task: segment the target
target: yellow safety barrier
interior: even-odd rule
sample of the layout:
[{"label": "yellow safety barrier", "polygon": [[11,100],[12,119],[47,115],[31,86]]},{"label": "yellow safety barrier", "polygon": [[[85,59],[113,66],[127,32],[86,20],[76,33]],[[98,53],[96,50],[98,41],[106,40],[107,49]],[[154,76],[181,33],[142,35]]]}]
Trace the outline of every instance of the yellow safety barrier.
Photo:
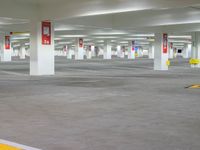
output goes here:
[{"label": "yellow safety barrier", "polygon": [[189,63],[192,65],[195,65],[200,64],[200,60],[198,59],[190,59]]},{"label": "yellow safety barrier", "polygon": [[1,144],[0,142],[0,150],[22,150],[22,149],[12,146],[5,144]]},{"label": "yellow safety barrier", "polygon": [[170,66],[171,64],[170,60],[167,60],[166,62],[167,66]]},{"label": "yellow safety barrier", "polygon": [[135,57],[138,57],[138,53],[135,53]]}]

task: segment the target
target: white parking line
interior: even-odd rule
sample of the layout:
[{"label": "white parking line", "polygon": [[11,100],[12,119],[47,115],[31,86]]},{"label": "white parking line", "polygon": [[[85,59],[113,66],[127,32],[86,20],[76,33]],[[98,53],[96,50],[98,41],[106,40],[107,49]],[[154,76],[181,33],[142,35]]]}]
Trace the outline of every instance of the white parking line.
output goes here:
[{"label": "white parking line", "polygon": [[[40,149],[39,149],[27,146],[23,145],[8,141],[0,139],[0,145],[3,144],[3,145],[7,145],[9,147],[10,146],[14,148],[13,149],[14,150],[16,147],[16,149],[27,150],[42,150]],[[9,148],[11,149],[12,150],[12,149],[13,148]],[[1,146],[0,148],[1,150]]]}]

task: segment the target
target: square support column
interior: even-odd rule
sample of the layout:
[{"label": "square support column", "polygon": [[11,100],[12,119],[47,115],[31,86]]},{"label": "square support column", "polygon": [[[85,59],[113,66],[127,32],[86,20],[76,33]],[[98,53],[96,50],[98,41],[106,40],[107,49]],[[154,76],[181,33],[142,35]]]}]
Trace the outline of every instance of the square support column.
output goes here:
[{"label": "square support column", "polygon": [[19,55],[20,53],[20,59],[25,59],[26,57],[26,51],[25,44],[21,44],[20,51]]},{"label": "square support column", "polygon": [[154,44],[151,44],[149,47],[149,52],[148,56],[149,54],[149,59],[154,59],[155,52],[154,54],[155,50],[155,48]]},{"label": "square support column", "polygon": [[93,44],[91,47],[91,53],[92,57],[95,57],[96,56],[95,51],[95,46]]},{"label": "square support column", "polygon": [[31,33],[30,52],[30,75],[36,75],[34,76],[43,75],[53,75],[55,74],[54,53],[54,28],[53,23],[48,21],[42,22],[35,22],[35,21],[31,23]]},{"label": "square support column", "polygon": [[105,42],[104,45],[104,59],[112,59],[112,54],[111,47],[112,49],[111,45],[111,41],[109,40],[108,40],[103,41]]},{"label": "square support column", "polygon": [[135,59],[135,41],[129,41],[128,50],[128,59]]},{"label": "square support column", "polygon": [[173,43],[169,43],[169,59],[173,59],[174,58],[174,54]]},{"label": "square support column", "polygon": [[[192,59],[200,61],[200,32],[195,32],[197,33],[193,33],[192,36]],[[200,64],[198,63],[196,64],[191,64],[191,67],[194,68],[200,68]]]},{"label": "square support column", "polygon": [[87,59],[91,59],[92,57],[92,45],[89,45],[87,51],[86,50]]},{"label": "square support column", "polygon": [[84,58],[84,43],[83,38],[76,38],[75,41],[75,60],[83,60]]},{"label": "square support column", "polygon": [[183,54],[183,58],[187,59],[190,58],[191,50],[191,46],[192,48],[191,44],[185,44]]},{"label": "square support column", "polygon": [[155,36],[155,53],[154,66],[154,70],[168,70],[168,63],[167,65],[168,59],[168,35],[165,33],[161,34],[163,33],[156,33]]},{"label": "square support column", "polygon": [[11,37],[8,35],[2,34],[4,35],[0,35],[0,43],[1,57],[1,61],[4,62],[10,62],[12,60],[12,56],[11,43]]}]

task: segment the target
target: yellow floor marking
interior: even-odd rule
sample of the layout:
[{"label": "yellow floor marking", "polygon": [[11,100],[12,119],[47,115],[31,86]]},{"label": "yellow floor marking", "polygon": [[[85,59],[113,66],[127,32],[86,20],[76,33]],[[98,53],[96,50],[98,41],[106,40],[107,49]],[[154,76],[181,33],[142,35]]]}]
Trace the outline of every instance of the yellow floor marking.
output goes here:
[{"label": "yellow floor marking", "polygon": [[195,89],[200,89],[200,85],[193,85],[188,88]]},{"label": "yellow floor marking", "polygon": [[22,150],[22,149],[12,146],[5,144],[1,144],[0,142],[0,150]]}]

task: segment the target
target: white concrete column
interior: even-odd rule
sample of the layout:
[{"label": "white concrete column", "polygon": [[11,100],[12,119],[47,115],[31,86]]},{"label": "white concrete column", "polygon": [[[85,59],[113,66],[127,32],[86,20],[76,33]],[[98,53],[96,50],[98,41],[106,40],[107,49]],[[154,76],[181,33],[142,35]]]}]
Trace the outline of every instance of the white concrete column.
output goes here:
[{"label": "white concrete column", "polygon": [[12,59],[11,43],[11,37],[8,35],[3,34],[1,35],[0,36],[0,43],[1,57],[1,61],[4,62],[10,62]]},{"label": "white concrete column", "polygon": [[174,58],[174,54],[173,43],[169,43],[169,59],[173,59]]},{"label": "white concrete column", "polygon": [[149,59],[154,59],[154,54],[155,56],[154,51],[155,53],[155,48],[154,44],[151,44],[149,47]]},{"label": "white concrete column", "polygon": [[135,59],[135,41],[129,41],[128,46],[128,59]]},{"label": "white concrete column", "polygon": [[89,45],[87,50],[86,53],[87,59],[91,59],[92,57],[92,50],[91,52],[92,47],[93,46]]},{"label": "white concrete column", "polygon": [[119,44],[117,47],[117,57],[119,57],[120,59],[121,55],[121,46]]},{"label": "white concrete column", "polygon": [[55,74],[54,59],[54,27],[52,22],[40,22],[34,21],[30,23],[31,27],[31,31],[30,52],[30,75],[53,75]]},{"label": "white concrete column", "polygon": [[15,56],[14,51],[14,49],[12,45],[11,48],[11,57],[14,57]]},{"label": "white concrete column", "polygon": [[144,48],[140,47],[138,49],[138,57],[143,57],[143,49]]},{"label": "white concrete column", "polygon": [[63,56],[67,56],[68,46],[69,45],[65,45],[63,48]]},{"label": "white concrete column", "polygon": [[121,51],[120,58],[125,58],[125,46],[121,46]]},{"label": "white concrete column", "polygon": [[75,41],[75,59],[78,60],[83,60],[84,58],[84,43],[83,38],[76,38]]},{"label": "white concrete column", "polygon": [[155,53],[154,66],[154,70],[168,70],[168,64],[167,66],[168,56],[168,35],[164,33],[165,34],[157,33],[155,35]]},{"label": "white concrete column", "polygon": [[95,57],[96,56],[95,51],[95,46],[93,44],[91,47],[91,53],[92,57]]},{"label": "white concrete column", "polygon": [[190,44],[185,44],[183,53],[183,57],[187,59],[191,57],[191,49],[192,45]]},{"label": "white concrete column", "polygon": [[21,44],[19,55],[20,55],[20,59],[25,59],[26,57],[26,51],[25,44]]},{"label": "white concrete column", "polygon": [[73,57],[73,51],[70,47],[67,54],[67,59],[72,59]]},{"label": "white concrete column", "polygon": [[112,54],[111,47],[112,49],[111,45],[111,41],[109,40],[108,40],[103,41],[105,42],[104,45],[104,59],[112,59]]},{"label": "white concrete column", "polygon": [[[200,32],[195,32],[197,33],[192,33],[192,59],[196,59],[200,60]],[[195,64],[197,65],[192,64],[191,67],[194,68],[200,68],[200,64]]]}]

